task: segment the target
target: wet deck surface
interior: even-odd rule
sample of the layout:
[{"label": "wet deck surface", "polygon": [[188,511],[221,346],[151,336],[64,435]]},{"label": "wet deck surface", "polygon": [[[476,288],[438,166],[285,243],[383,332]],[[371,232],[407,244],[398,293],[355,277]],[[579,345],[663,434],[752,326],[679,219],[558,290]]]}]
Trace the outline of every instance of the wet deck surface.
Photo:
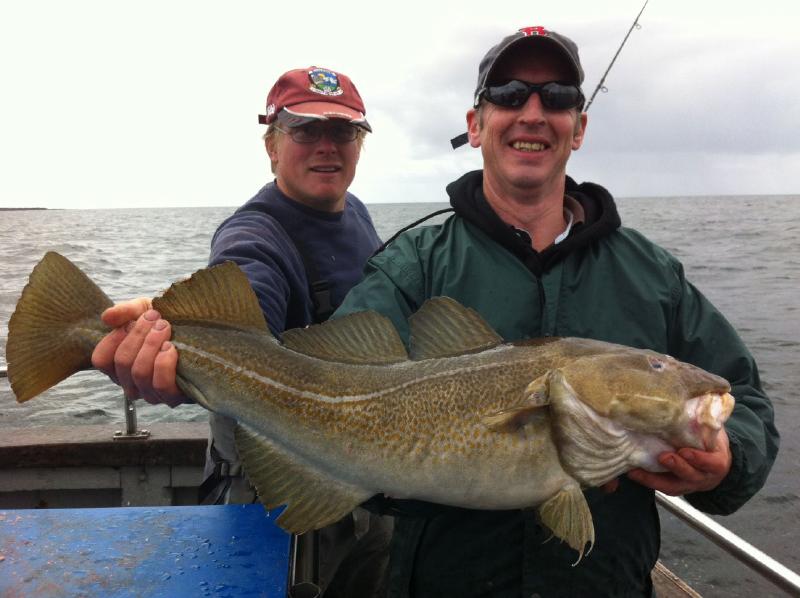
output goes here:
[{"label": "wet deck surface", "polygon": [[183,507],[27,510],[0,510],[0,596],[75,597],[238,596],[285,597],[289,561],[289,536],[276,527],[261,505],[224,505]]}]

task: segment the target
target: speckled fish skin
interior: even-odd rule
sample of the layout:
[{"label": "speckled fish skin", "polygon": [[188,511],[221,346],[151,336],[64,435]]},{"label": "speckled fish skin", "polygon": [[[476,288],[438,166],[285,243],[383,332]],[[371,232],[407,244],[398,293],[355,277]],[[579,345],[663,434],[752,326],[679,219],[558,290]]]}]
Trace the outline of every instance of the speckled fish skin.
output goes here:
[{"label": "speckled fish skin", "polygon": [[[591,515],[581,489],[603,484],[635,466],[658,472],[657,454],[679,447],[712,448],[717,434],[734,407],[726,380],[662,354],[592,340],[572,338],[504,343],[478,314],[445,297],[429,300],[410,319],[411,340],[410,357],[389,320],[371,311],[354,314],[305,329],[284,332],[282,344],[271,335],[250,284],[236,265],[230,263],[199,271],[188,280],[175,284],[152,304],[173,326],[173,344],[180,350],[176,381],[185,394],[207,408],[237,419],[236,444],[247,474],[267,509],[287,505],[277,522],[289,531],[300,533],[335,522],[376,493],[475,509],[538,508],[542,522],[580,554],[595,541]],[[58,254],[48,253],[33,271],[8,326],[9,379],[19,401],[25,401],[89,364],[92,349],[107,331],[98,316],[111,302],[78,268]]]},{"label": "speckled fish skin", "polygon": [[[679,396],[665,393],[660,401],[652,401],[653,413],[640,412],[635,415],[647,425],[641,432],[656,434],[665,450],[668,445],[703,447],[688,433],[692,426],[683,406],[689,399],[711,393],[726,394],[727,382],[696,368],[656,354],[585,339],[562,339],[539,346],[504,344],[477,354],[403,362],[380,366],[333,363],[287,350],[268,337],[212,329],[183,327],[176,330],[174,341],[181,355],[180,374],[194,385],[186,391],[211,409],[248,423],[269,437],[282,439],[285,448],[352,484],[396,498],[416,498],[463,507],[493,509],[521,508],[539,504],[574,477],[591,479],[579,470],[567,474],[560,465],[557,433],[550,411],[534,404],[524,423],[508,434],[488,427],[484,417],[523,406],[528,385],[553,370],[563,370],[572,388],[591,390],[587,401],[602,417],[627,410],[620,391],[626,391],[638,379],[671,377],[665,386],[685,391]],[[653,464],[634,452],[590,485],[599,485],[636,466]],[[595,378],[596,371],[623,359],[630,364],[621,377]],[[666,373],[652,371],[653,360],[661,360],[673,370]],[[645,380],[649,389],[655,387],[653,380]]]}]

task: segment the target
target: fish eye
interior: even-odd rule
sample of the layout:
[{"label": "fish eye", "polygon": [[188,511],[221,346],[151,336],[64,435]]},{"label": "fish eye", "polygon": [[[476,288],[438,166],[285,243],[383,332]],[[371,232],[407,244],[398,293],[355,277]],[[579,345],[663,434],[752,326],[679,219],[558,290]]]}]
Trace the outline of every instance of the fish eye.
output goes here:
[{"label": "fish eye", "polygon": [[651,368],[657,371],[661,371],[665,369],[666,365],[664,361],[656,358],[649,358],[649,361]]}]

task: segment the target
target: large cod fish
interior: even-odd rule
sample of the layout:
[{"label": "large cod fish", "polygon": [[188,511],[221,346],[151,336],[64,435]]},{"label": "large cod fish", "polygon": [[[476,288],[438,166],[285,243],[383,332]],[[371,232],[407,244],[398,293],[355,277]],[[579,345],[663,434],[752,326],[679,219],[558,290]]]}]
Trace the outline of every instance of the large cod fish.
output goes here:
[{"label": "large cod fish", "polygon": [[[361,312],[309,328],[286,331],[281,344],[270,332],[249,281],[234,263],[228,263],[196,272],[190,279],[174,285],[152,304],[173,326],[173,342],[180,352],[176,379],[181,390],[203,407],[237,419],[236,443],[246,472],[267,509],[287,505],[277,522],[289,532],[300,533],[333,523],[376,493],[475,509],[537,508],[542,522],[580,554],[594,542],[594,527],[582,488],[601,485],[636,466],[658,472],[657,454],[678,447],[713,448],[717,433],[734,408],[728,381],[665,355],[587,339],[570,338],[505,343],[477,313],[446,297],[427,301],[410,319],[410,356],[388,319],[373,312]],[[93,347],[108,332],[98,315],[113,302],[81,271],[63,256],[50,252],[37,264],[10,320],[7,352],[9,381],[19,402],[26,401],[81,369],[89,368]]]}]

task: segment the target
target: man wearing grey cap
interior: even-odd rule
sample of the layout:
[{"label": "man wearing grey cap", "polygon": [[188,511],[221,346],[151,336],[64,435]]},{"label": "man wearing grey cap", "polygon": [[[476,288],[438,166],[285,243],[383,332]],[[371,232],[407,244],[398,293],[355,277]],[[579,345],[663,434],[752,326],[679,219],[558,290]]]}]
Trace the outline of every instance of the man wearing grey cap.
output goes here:
[{"label": "man wearing grey cap", "polygon": [[407,318],[432,296],[449,296],[479,312],[505,340],[555,336],[585,337],[656,350],[728,378],[737,407],[712,451],[684,448],[658,456],[663,474],[636,470],[601,489],[589,488],[583,492],[592,514],[596,534],[593,549],[577,563],[577,552],[557,541],[532,511],[481,511],[403,500],[373,501],[396,515],[391,551],[390,596],[608,597],[652,595],[651,571],[659,554],[659,525],[653,490],[685,496],[693,505],[711,513],[731,513],[740,507],[762,486],[777,453],[778,441],[771,404],[761,387],[754,360],[723,316],[684,278],[682,266],[674,257],[633,230],[622,228],[612,195],[596,183],[577,183],[566,175],[567,160],[583,143],[587,123],[581,86],[584,75],[575,43],[543,27],[527,27],[503,39],[481,60],[473,107],[467,113],[468,133],[453,140],[454,147],[466,143],[481,150],[484,169],[467,173],[446,187],[455,214],[441,225],[417,228],[401,235],[368,262],[364,279],[351,290],[335,316],[372,308],[390,318],[407,344],[410,338]]}]

